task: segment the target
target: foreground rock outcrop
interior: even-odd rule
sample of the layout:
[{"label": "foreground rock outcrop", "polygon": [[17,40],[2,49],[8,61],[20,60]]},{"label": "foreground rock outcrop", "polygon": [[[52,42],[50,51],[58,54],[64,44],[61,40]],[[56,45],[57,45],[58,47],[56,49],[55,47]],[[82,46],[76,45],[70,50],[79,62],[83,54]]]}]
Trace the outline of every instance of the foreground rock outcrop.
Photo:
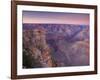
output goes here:
[{"label": "foreground rock outcrop", "polygon": [[24,47],[23,54],[23,64],[25,68],[32,68],[30,67],[34,68],[33,67],[39,68],[37,67],[51,67],[55,66],[55,65],[52,58],[49,46],[46,42],[45,30],[37,29],[33,29],[35,30],[25,31],[24,30],[23,41],[24,39],[23,46]]}]

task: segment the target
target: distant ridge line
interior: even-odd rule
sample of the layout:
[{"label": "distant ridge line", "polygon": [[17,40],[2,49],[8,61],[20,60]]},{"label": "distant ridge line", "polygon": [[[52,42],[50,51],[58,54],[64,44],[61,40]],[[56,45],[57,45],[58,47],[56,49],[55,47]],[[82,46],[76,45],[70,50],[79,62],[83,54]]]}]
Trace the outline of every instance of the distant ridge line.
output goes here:
[{"label": "distant ridge line", "polygon": [[44,24],[57,25],[73,25],[84,26],[88,26],[90,25],[82,24],[69,24],[57,23],[24,23],[22,24],[27,24],[31,25],[36,24],[40,25]]}]

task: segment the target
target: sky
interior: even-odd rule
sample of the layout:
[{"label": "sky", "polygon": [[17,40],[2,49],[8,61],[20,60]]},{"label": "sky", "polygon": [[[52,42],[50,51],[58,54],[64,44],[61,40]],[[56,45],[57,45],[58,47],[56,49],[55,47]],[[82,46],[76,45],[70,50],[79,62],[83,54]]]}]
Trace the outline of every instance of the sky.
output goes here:
[{"label": "sky", "polygon": [[70,13],[64,12],[66,13],[62,12],[64,13],[60,12],[45,12],[41,11],[43,12],[37,11],[23,11],[22,15],[23,17],[23,23],[39,23],[43,24],[41,23],[47,24],[45,23],[51,24],[49,23],[54,24],[52,23],[59,24],[74,24],[85,25],[89,25],[89,14],[79,13]]}]

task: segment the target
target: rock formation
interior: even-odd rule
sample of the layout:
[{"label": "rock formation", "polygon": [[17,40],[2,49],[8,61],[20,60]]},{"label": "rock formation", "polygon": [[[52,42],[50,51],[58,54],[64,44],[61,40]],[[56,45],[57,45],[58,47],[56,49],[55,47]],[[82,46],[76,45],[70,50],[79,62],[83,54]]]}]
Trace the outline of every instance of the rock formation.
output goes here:
[{"label": "rock formation", "polygon": [[[31,30],[27,32],[28,31],[24,32],[23,38],[24,42],[23,43],[24,47],[23,45],[24,49],[23,54],[24,55],[23,59],[23,63],[24,67],[27,67],[25,68],[30,67],[53,67],[54,65],[51,54],[50,55],[50,50],[49,46],[46,42],[46,31],[43,29],[33,29],[35,30]],[[29,59],[26,59],[27,58]]]},{"label": "rock formation", "polygon": [[83,25],[65,24],[23,24],[23,67],[26,68],[32,68],[49,67],[56,67],[73,66],[84,66],[89,65],[89,58],[90,54],[89,49],[90,45],[89,40],[90,40],[89,31],[89,25]]}]

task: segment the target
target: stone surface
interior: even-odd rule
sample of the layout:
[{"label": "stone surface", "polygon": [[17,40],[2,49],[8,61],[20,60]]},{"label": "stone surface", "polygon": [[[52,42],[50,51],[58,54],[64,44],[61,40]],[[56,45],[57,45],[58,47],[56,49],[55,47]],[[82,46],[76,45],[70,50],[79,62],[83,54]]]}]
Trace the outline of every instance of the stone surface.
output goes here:
[{"label": "stone surface", "polygon": [[49,67],[55,67],[72,66],[82,66],[89,65],[89,26],[87,25],[82,25],[64,24],[23,24],[23,67],[26,68],[32,68]]}]

